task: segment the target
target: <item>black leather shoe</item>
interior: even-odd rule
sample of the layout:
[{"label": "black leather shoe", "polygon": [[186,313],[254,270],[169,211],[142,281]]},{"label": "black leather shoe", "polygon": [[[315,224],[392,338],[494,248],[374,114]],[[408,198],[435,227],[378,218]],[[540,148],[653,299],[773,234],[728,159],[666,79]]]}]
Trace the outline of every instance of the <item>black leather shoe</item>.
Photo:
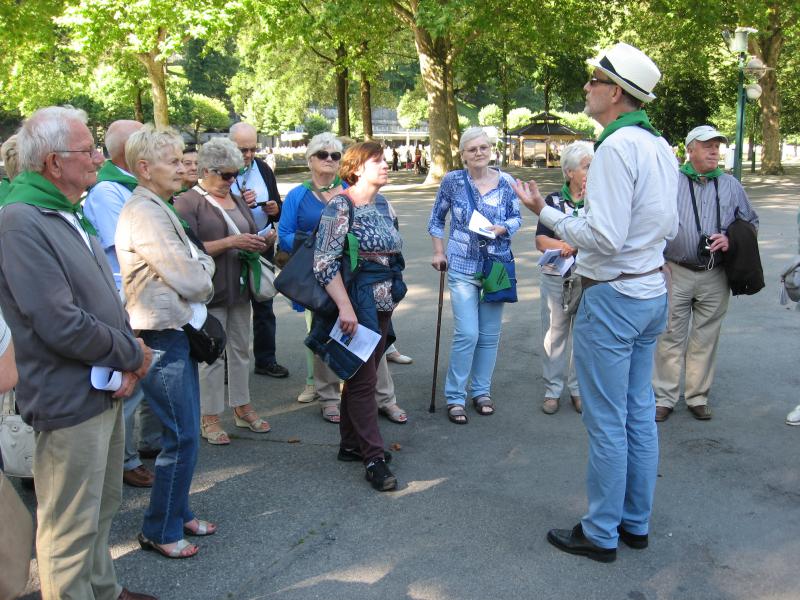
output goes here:
[{"label": "black leather shoe", "polygon": [[276,378],[283,378],[288,377],[289,373],[288,369],[276,363],[272,363],[265,365],[256,365],[254,369],[256,374],[267,375]]},{"label": "black leather shoe", "polygon": [[147,448],[138,450],[138,453],[141,459],[154,459],[158,456],[162,449]]},{"label": "black leather shoe", "polygon": [[624,530],[625,529],[621,524],[617,529],[617,533],[619,533],[619,537],[628,548],[632,548],[635,550],[644,550],[647,546],[647,535],[637,535]]},{"label": "black leather shoe", "polygon": [[[344,462],[362,462],[363,460],[362,454],[356,449],[346,449],[340,447],[337,456],[337,460]],[[384,450],[384,459],[386,463],[390,463],[392,459],[392,454],[388,450]]]},{"label": "black leather shoe", "polygon": [[552,545],[565,552],[576,555],[584,556],[590,559],[601,562],[608,563],[615,561],[616,557],[616,549],[605,549],[598,546],[589,541],[585,536],[582,529],[582,525],[579,522],[572,530],[558,529],[553,529],[548,532],[547,539]]},{"label": "black leather shoe", "polygon": [[378,491],[389,491],[397,488],[397,482],[396,478],[391,472],[383,459],[374,459],[366,468],[365,478],[371,483],[372,487]]}]

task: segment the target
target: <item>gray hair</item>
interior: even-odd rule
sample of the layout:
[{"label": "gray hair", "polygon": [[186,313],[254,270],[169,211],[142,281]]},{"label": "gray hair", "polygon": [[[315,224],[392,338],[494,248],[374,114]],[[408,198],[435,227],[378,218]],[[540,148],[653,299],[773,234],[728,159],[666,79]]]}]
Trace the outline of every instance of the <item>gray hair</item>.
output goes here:
[{"label": "gray hair", "polygon": [[19,174],[17,147],[17,136],[12,134],[0,147],[0,157],[2,157],[7,178],[11,180]]},{"label": "gray hair", "polygon": [[477,138],[481,137],[485,137],[488,142],[488,136],[482,127],[473,126],[468,128],[464,130],[459,141],[459,151],[463,153],[466,144]]},{"label": "gray hair", "polygon": [[305,155],[307,160],[318,151],[321,150],[332,147],[335,151],[342,152],[343,148],[343,144],[335,135],[330,132],[324,132],[314,136],[308,144]]},{"label": "gray hair", "polygon": [[242,168],[244,164],[243,156],[236,143],[229,139],[222,137],[215,137],[202,146],[198,152],[198,168],[201,174],[204,170],[213,171],[225,171],[238,170]]},{"label": "gray hair", "polygon": [[566,146],[561,154],[561,168],[565,179],[568,179],[567,171],[578,169],[584,158],[588,157],[592,159],[594,155],[594,149],[591,143],[584,141],[576,141]]},{"label": "gray hair", "polygon": [[76,121],[85,125],[88,120],[86,111],[69,106],[51,106],[38,110],[24,122],[17,135],[18,167],[20,171],[42,172],[45,165],[45,160],[48,155],[59,150],[67,149],[70,142],[71,126]]},{"label": "gray hair", "polygon": [[158,129],[152,124],[146,124],[142,128],[130,135],[125,145],[125,160],[131,172],[138,175],[136,171],[138,162],[142,160],[153,162],[160,160],[160,152],[167,147],[171,147],[179,151],[183,149],[184,144],[182,138],[178,132],[172,128]]}]

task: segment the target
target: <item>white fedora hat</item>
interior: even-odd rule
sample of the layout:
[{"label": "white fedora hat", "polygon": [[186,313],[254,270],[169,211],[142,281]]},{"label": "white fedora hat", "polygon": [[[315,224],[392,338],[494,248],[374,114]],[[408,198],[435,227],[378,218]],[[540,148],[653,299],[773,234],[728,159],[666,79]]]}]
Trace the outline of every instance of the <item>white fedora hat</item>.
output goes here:
[{"label": "white fedora hat", "polygon": [[660,79],[661,73],[651,59],[640,50],[626,43],[618,43],[611,48],[600,53],[597,57],[587,60],[588,64],[600,70],[632,96],[643,102],[648,103],[655,99],[655,95],[651,92]]}]

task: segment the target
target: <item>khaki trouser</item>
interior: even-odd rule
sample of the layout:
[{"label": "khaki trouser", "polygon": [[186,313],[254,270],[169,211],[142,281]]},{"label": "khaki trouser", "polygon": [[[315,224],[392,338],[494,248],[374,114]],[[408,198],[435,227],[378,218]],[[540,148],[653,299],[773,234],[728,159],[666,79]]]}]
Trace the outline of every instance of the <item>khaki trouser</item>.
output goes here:
[{"label": "khaki trouser", "polygon": [[671,280],[669,320],[666,331],[660,337],[656,351],[653,384],[657,406],[674,407],[679,398],[681,369],[685,367],[684,395],[687,406],[700,406],[708,404],[708,393],[714,377],[716,354],[722,322],[727,310],[730,291],[724,269],[720,267],[707,271],[694,271],[670,262]]},{"label": "khaki trouser", "polygon": [[[338,405],[340,400],[340,381],[337,375],[315,355],[314,360],[314,383],[316,392],[322,405]],[[395,390],[392,377],[389,370],[385,353],[377,365],[377,384],[375,392],[375,398],[378,408],[382,408],[396,404]]]},{"label": "khaki trouser", "polygon": [[122,471],[124,447],[124,426],[122,416],[122,402],[115,402],[112,408],[78,425],[53,431],[37,433],[33,468],[36,487],[38,525],[36,539],[38,566],[43,600],[116,600],[123,589],[117,582],[108,543],[111,522],[119,507],[122,494]]},{"label": "khaki trouser", "polygon": [[251,306],[249,302],[210,308],[208,312],[219,320],[225,330],[227,338],[226,351],[227,360],[219,359],[210,365],[203,363],[199,365],[201,415],[219,415],[224,411],[225,397],[224,369],[227,362],[228,375],[228,405],[233,408],[250,403],[249,379],[250,375],[249,368],[250,353],[249,348],[251,325]]}]

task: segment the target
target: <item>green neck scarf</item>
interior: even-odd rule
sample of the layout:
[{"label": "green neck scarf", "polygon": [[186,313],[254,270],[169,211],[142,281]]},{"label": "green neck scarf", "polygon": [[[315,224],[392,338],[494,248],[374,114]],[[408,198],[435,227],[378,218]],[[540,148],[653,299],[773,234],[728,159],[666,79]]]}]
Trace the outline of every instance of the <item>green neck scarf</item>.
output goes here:
[{"label": "green neck scarf", "polygon": [[89,235],[98,236],[94,226],[87,220],[79,203],[72,203],[54,184],[38,173],[30,171],[23,171],[13,180],[3,201],[3,205],[22,203],[53,210],[70,212],[75,215],[84,231]]},{"label": "green neck scarf", "polygon": [[724,172],[722,169],[718,167],[706,173],[698,173],[690,162],[687,162],[680,166],[680,171],[686,175],[695,182],[699,182],[701,177],[709,179],[719,178]]},{"label": "green neck scarf", "polygon": [[332,183],[327,186],[320,188],[316,188],[311,180],[304,181],[302,185],[313,192],[314,191],[321,192],[319,193],[330,191],[343,183],[341,179],[337,174],[332,182]]},{"label": "green neck scarf", "polygon": [[138,185],[137,179],[124,173],[115,165],[110,160],[106,160],[97,175],[97,182],[105,181],[117,183],[125,187],[132,192]]},{"label": "green neck scarf", "polygon": [[578,216],[578,212],[584,205],[584,199],[577,201],[573,200],[569,187],[568,183],[566,182],[562,185],[561,192],[561,197],[574,208],[572,212],[573,216]]},{"label": "green neck scarf", "polygon": [[619,129],[628,126],[638,126],[648,131],[657,137],[661,137],[661,133],[653,127],[645,111],[641,109],[640,110],[624,113],[620,115],[617,119],[607,125],[594,145],[594,149],[597,150],[604,140]]}]

